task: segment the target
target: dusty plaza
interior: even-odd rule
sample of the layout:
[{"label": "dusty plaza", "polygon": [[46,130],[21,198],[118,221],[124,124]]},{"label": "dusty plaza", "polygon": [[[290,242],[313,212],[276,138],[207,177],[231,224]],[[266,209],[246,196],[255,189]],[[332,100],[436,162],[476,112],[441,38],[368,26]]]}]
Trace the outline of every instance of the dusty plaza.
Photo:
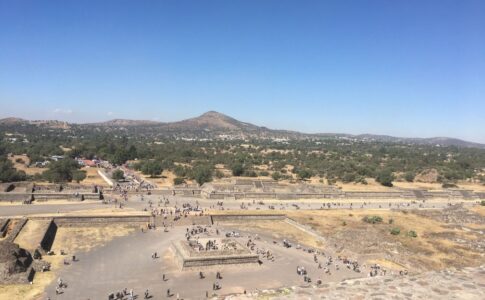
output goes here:
[{"label": "dusty plaza", "polygon": [[[152,189],[127,191],[126,187],[100,190],[84,187],[85,199],[79,187],[66,198],[68,187],[48,193],[44,187],[39,197],[35,190],[28,195],[24,189],[7,188],[1,197],[13,200],[0,202],[2,284],[0,288],[0,299],[391,299],[449,298],[460,299],[482,299],[485,295],[484,247],[485,209],[480,204],[480,194],[447,192],[455,197],[426,196],[426,192],[403,191],[398,195],[374,192],[370,195],[340,194],[336,197],[319,196],[314,189],[298,199],[289,191],[260,199],[247,195],[218,197],[212,185],[206,195],[204,189]],[[265,183],[248,181],[234,182],[234,187],[254,185],[253,193]]]}]

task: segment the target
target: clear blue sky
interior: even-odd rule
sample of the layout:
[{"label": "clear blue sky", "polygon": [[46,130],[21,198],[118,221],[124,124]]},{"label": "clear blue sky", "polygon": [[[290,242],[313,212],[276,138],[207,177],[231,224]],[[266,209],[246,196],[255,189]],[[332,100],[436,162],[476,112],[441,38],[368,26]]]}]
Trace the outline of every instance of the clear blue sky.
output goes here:
[{"label": "clear blue sky", "polygon": [[31,119],[58,119],[79,122],[87,122],[119,118],[171,121],[195,116],[209,110],[219,111],[241,120],[269,127],[314,132],[370,133],[420,137],[449,136],[485,143],[485,1],[447,0],[365,1],[265,1],[119,1],[44,1],[0,0],[0,117],[16,116]]}]

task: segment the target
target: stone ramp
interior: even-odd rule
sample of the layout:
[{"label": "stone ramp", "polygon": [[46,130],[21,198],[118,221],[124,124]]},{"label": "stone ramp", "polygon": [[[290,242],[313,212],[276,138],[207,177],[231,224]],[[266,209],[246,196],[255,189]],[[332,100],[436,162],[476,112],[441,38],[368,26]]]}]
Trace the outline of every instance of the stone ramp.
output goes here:
[{"label": "stone ramp", "polygon": [[20,232],[27,222],[27,219],[25,218],[21,218],[23,219],[16,220],[13,229],[9,232],[7,232],[7,236],[5,240],[9,242],[13,242],[16,238]]},{"label": "stone ramp", "polygon": [[32,253],[33,253],[38,249],[42,242],[48,230],[52,220],[47,221],[45,220],[28,220],[25,225],[19,233],[13,242],[19,244],[20,247],[25,249]]}]

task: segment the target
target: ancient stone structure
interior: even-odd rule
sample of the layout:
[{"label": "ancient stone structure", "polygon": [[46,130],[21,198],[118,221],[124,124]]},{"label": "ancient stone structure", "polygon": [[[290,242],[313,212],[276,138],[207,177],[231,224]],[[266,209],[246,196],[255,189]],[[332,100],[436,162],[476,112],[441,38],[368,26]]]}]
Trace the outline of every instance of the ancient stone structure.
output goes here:
[{"label": "ancient stone structure", "polygon": [[0,241],[0,283],[3,284],[29,283],[32,279],[34,274],[34,271],[31,265],[32,263],[32,257],[30,253],[24,249],[20,248],[18,245],[8,241]]},{"label": "ancient stone structure", "polygon": [[231,264],[254,264],[258,263],[259,258],[257,254],[252,254],[249,249],[234,239],[216,239],[202,238],[197,241],[178,241],[173,243],[172,246],[177,261],[181,268],[202,267]]}]

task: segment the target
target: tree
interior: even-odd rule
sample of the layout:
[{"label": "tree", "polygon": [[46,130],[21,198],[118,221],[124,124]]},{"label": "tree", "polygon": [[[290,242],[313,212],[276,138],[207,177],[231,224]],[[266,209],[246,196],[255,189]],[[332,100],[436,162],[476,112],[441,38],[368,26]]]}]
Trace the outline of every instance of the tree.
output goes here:
[{"label": "tree", "polygon": [[241,163],[237,162],[231,166],[231,169],[233,176],[239,176],[243,175],[243,174],[245,170],[244,165]]},{"label": "tree", "polygon": [[26,179],[26,173],[22,171],[18,171],[14,168],[13,163],[9,160],[5,158],[0,158],[0,182],[7,182],[22,181]]},{"label": "tree", "polygon": [[129,153],[124,149],[117,149],[114,154],[111,162],[116,165],[121,165],[125,163],[129,158]]},{"label": "tree", "polygon": [[75,170],[72,175],[72,179],[78,183],[79,183],[86,178],[86,171],[79,170]]},{"label": "tree", "polygon": [[124,178],[124,172],[122,170],[118,169],[112,172],[112,178],[117,181],[123,180]]},{"label": "tree", "polygon": [[408,182],[413,182],[415,177],[415,174],[412,172],[406,172],[404,176],[404,179]]},{"label": "tree", "polygon": [[303,180],[308,179],[312,176],[312,172],[310,170],[306,169],[301,169],[297,171],[297,175],[299,179]]},{"label": "tree", "polygon": [[[55,162],[51,162],[49,165],[49,169],[43,172],[43,176],[50,182],[71,182],[74,178],[74,174],[80,167],[76,161],[70,158],[66,158]],[[76,179],[79,179],[82,175],[76,173]]]},{"label": "tree", "polygon": [[212,169],[210,166],[204,165],[200,165],[193,168],[193,177],[199,185],[212,181]]},{"label": "tree", "polygon": [[385,186],[392,187],[393,185],[392,181],[395,179],[393,174],[392,173],[389,169],[386,169],[382,170],[377,174],[376,181],[380,183],[381,185]]},{"label": "tree", "polygon": [[154,177],[160,175],[163,171],[162,165],[160,162],[156,161],[147,161],[143,163],[141,167],[141,172],[146,175],[150,175],[150,177]]}]

